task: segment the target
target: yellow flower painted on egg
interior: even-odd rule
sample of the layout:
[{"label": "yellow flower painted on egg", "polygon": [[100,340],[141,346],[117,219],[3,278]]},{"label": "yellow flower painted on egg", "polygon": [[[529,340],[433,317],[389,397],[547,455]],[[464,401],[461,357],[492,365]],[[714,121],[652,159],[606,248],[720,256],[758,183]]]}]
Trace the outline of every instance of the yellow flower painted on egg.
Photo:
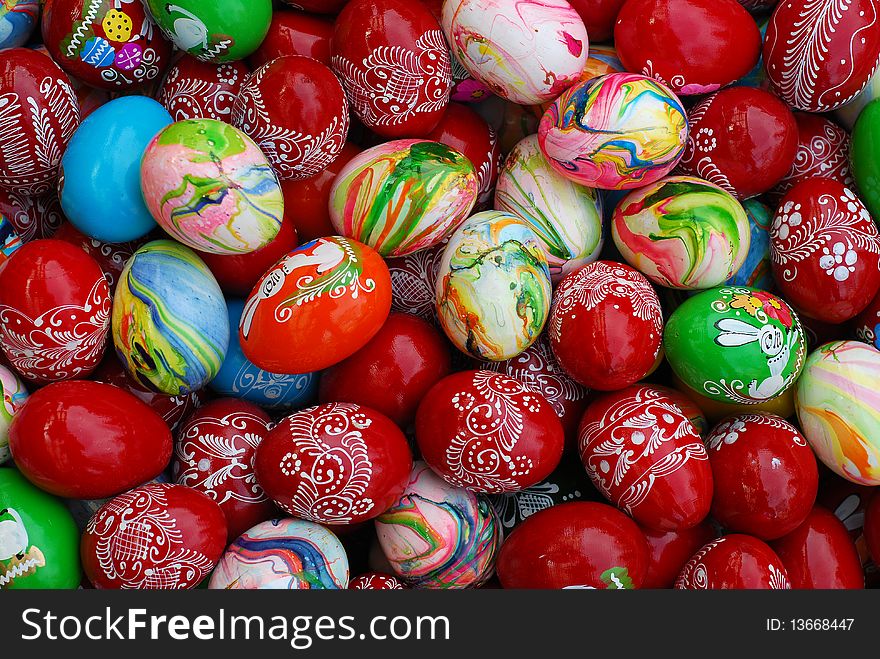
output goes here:
[{"label": "yellow flower painted on egg", "polygon": [[762,309],[763,305],[763,301],[759,298],[753,295],[745,294],[734,294],[733,299],[730,306],[735,309],[742,309],[752,316],[755,316],[758,310]]}]

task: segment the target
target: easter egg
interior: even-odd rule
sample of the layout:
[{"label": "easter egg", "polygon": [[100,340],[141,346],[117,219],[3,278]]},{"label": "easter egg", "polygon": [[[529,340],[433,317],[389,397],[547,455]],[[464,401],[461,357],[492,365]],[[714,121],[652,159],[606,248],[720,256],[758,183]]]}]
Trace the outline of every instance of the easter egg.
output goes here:
[{"label": "easter egg", "polygon": [[818,504],[834,513],[835,517],[843,523],[849,537],[855,545],[863,571],[865,587],[875,586],[879,575],[877,568],[873,561],[864,530],[866,515],[874,499],[875,487],[859,485],[829,473],[820,486]]},{"label": "easter egg", "polygon": [[78,247],[94,259],[103,272],[108,283],[111,297],[115,290],[116,284],[127,262],[136,250],[148,242],[147,237],[131,241],[119,243],[104,242],[88,236],[82,233],[69,222],[64,222],[53,235],[54,239],[67,242]]},{"label": "easter egg", "polygon": [[216,375],[225,356],[229,342],[229,328],[225,303],[219,287],[205,264],[188,248],[169,240],[157,240],[141,247],[128,262],[115,291],[112,316],[112,334],[116,350],[127,371],[143,386],[171,395],[182,395],[202,387]]},{"label": "easter egg", "polygon": [[764,65],[770,82],[783,100],[793,108],[810,112],[827,112],[842,106],[863,89],[874,72],[880,49],[880,23],[877,4],[869,0],[859,0],[843,3],[838,0],[788,0],[778,4],[770,20],[763,48]]},{"label": "easter egg", "polygon": [[17,470],[0,467],[0,538],[2,542],[0,549],[0,589],[77,589],[81,576],[79,553],[79,532],[73,519],[62,502],[32,485]]},{"label": "easter egg", "polygon": [[178,48],[203,61],[219,63],[242,59],[257,49],[268,31],[272,14],[272,0],[176,0],[175,4],[160,0],[144,0],[145,7],[162,32]]},{"label": "easter egg", "polygon": [[75,94],[65,73],[45,54],[24,47],[0,51],[0,95],[4,100],[3,112],[0,119],[0,187],[10,191],[30,195],[42,195],[49,191],[56,181],[62,154],[80,120],[79,106]]},{"label": "easter egg", "polygon": [[880,97],[880,72],[876,70],[863,90],[856,94],[853,99],[833,112],[834,119],[845,129],[851,133],[861,113],[870,102]]},{"label": "easter egg", "polygon": [[[588,388],[609,391],[624,388],[640,380],[650,372],[659,356],[663,334],[663,316],[658,297],[648,280],[640,273],[623,264],[607,261],[595,261],[567,275],[555,289],[548,327],[548,334],[553,352],[561,367],[572,379]],[[584,337],[590,337],[589,346],[583,345]]]},{"label": "easter egg", "polygon": [[738,201],[721,187],[698,178],[687,176],[672,176],[631,192],[616,206],[611,223],[611,231],[614,242],[624,259],[656,284],[676,289],[699,290],[721,285],[735,273],[744,262],[749,249],[751,230],[746,212]]},{"label": "easter egg", "polygon": [[248,67],[240,61],[215,64],[201,61],[193,57],[184,55],[169,68],[156,97],[171,115],[174,121],[203,118],[230,122],[233,105],[245,78],[249,73]]},{"label": "easter egg", "polygon": [[40,8],[40,0],[8,0],[0,8],[0,50],[24,46],[30,38],[38,19]]},{"label": "easter egg", "polygon": [[[711,398],[697,392],[682,381],[673,371],[671,378],[677,389],[698,405],[700,410],[705,413],[706,422],[716,423],[732,415],[754,413],[765,413],[774,414],[784,418],[795,416],[794,387],[790,387],[777,397],[762,402],[752,403],[742,403],[726,402]],[[706,427],[701,434],[704,435],[710,428]]]},{"label": "easter egg", "polygon": [[77,380],[55,383],[34,392],[15,416],[9,429],[9,447],[17,466],[28,479],[43,490],[59,496],[78,499],[94,499],[111,497],[156,477],[166,466],[171,455],[171,434],[163,419],[144,403],[131,394],[109,384]]},{"label": "easter egg", "polygon": [[192,248],[218,254],[248,253],[264,247],[276,237],[283,217],[284,204],[281,189],[273,169],[257,145],[241,131],[223,122],[211,119],[196,119],[177,122],[163,129],[148,145],[141,164],[141,182],[144,199],[150,212],[161,227],[175,239]]},{"label": "easter egg", "polygon": [[371,572],[356,576],[349,581],[348,589],[353,590],[399,590],[406,589],[406,585],[398,578],[392,575],[375,572]]},{"label": "easter egg", "polygon": [[0,215],[0,266],[12,256],[13,252],[20,247],[23,243],[14,226],[6,217]]},{"label": "easter egg", "polygon": [[472,163],[457,150],[439,142],[420,140],[396,140],[370,148],[351,159],[342,169],[334,180],[330,194],[330,218],[336,231],[340,234],[368,244],[383,256],[401,256],[437,245],[449,236],[469,214],[476,201],[478,190],[477,177]]},{"label": "easter egg", "polygon": [[338,363],[364,346],[380,329],[390,312],[391,288],[388,270],[379,254],[366,245],[341,237],[327,237],[301,245],[275,264],[257,284],[245,304],[239,330],[239,340],[245,356],[260,368],[276,373],[306,373],[323,369]]},{"label": "easter egg", "polygon": [[424,461],[447,482],[476,492],[497,493],[518,491],[541,482],[558,466],[564,446],[564,431],[555,411],[543,395],[528,388],[517,380],[495,372],[481,370],[460,372],[446,377],[431,388],[421,401],[416,417],[416,439]]},{"label": "easter egg", "polygon": [[381,548],[394,572],[410,586],[425,589],[459,589],[479,586],[491,577],[500,540],[500,531],[494,511],[484,498],[469,490],[452,486],[440,478],[425,463],[416,461],[404,493],[395,504],[376,519],[375,526]]},{"label": "easter egg", "polygon": [[570,272],[596,259],[603,245],[602,224],[602,201],[596,190],[577,183],[561,175],[550,165],[540,149],[537,135],[531,135],[518,143],[505,159],[498,177],[494,201],[495,209],[519,216],[534,230],[546,255],[552,279],[555,283]]},{"label": "easter egg", "polygon": [[187,589],[196,587],[214,568],[223,551],[226,540],[226,523],[220,506],[203,493],[181,485],[162,483],[148,483],[118,496],[101,506],[89,521],[80,544],[82,563],[87,578],[97,589]]},{"label": "easter egg", "polygon": [[303,520],[287,518],[265,521],[248,530],[229,545],[211,576],[209,589],[346,589],[349,578],[349,563],[344,547],[331,531],[315,523]]},{"label": "easter egg", "polygon": [[815,503],[818,484],[818,472],[814,455],[806,440],[794,426],[778,416],[766,414],[748,414],[729,417],[713,428],[706,438],[715,489],[712,501],[712,515],[726,530],[748,534],[764,540],[771,540],[784,536],[802,524]]},{"label": "easter egg", "polygon": [[767,291],[774,291],[776,286],[771,272],[770,239],[769,233],[774,214],[768,206],[754,199],[750,199],[741,203],[748,219],[750,231],[749,247],[744,262],[727,281],[727,285],[752,287]]},{"label": "easter egg", "polygon": [[79,248],[62,241],[49,239],[33,241],[22,246],[0,269],[0,347],[14,369],[30,381],[49,382],[88,375],[102,358],[109,329],[111,304],[108,286],[99,265]]},{"label": "easter egg", "polygon": [[707,418],[701,407],[697,404],[696,399],[690,391],[686,393],[680,389],[654,384],[650,384],[651,388],[667,396],[682,412],[686,416],[693,426],[698,435],[703,436],[709,429]]},{"label": "easter egg", "polygon": [[352,111],[363,124],[384,138],[423,137],[438,124],[447,105],[451,86],[450,55],[438,22],[424,3],[401,0],[350,0],[335,21],[331,45],[331,63],[345,90]]},{"label": "easter egg", "polygon": [[614,31],[614,41],[620,58],[627,70],[655,78],[668,86],[677,94],[693,95],[711,93],[748,74],[758,60],[760,53],[761,37],[755,22],[745,9],[734,0],[629,0],[619,12]]},{"label": "easter egg", "polygon": [[238,330],[244,307],[244,300],[227,297],[226,302],[230,332],[230,341],[226,356],[217,374],[209,383],[210,388],[222,395],[244,400],[270,410],[283,410],[304,406],[314,399],[317,391],[318,377],[317,373],[290,374],[272,373],[259,368],[245,357],[238,339]]},{"label": "easter egg", "polygon": [[254,71],[243,83],[232,108],[231,123],[254,140],[272,165],[280,179],[305,179],[318,173],[327,167],[340,152],[345,142],[349,123],[348,106],[342,86],[329,67],[309,57],[293,55],[278,58]]},{"label": "easter egg", "polygon": [[774,218],[770,233],[773,275],[782,294],[806,315],[828,323],[841,323],[854,317],[868,305],[880,288],[880,234],[873,219],[856,194],[836,181],[820,178],[812,178],[797,184],[783,198]]},{"label": "easter egg", "polygon": [[851,324],[855,331],[856,338],[869,344],[880,350],[880,292],[852,321]]},{"label": "easter egg", "polygon": [[767,544],[751,536],[740,534],[731,534],[710,542],[695,553],[682,570],[675,584],[675,589],[692,590],[777,589],[790,589],[791,585],[785,567],[780,559]]},{"label": "easter egg", "polygon": [[300,11],[277,8],[273,10],[272,19],[266,36],[259,47],[248,59],[249,64],[256,69],[280,57],[292,55],[300,55],[312,58],[330,67],[331,59],[331,41],[333,33],[333,21],[327,17],[307,13]]},{"label": "easter egg", "polygon": [[621,512],[606,504],[580,501],[560,504],[534,514],[517,527],[506,539],[498,555],[497,568],[498,576],[504,588],[549,589],[631,589],[640,588],[647,572],[649,556],[646,540],[636,523]]},{"label": "easter egg", "polygon": [[852,132],[851,161],[853,176],[863,201],[865,205],[874,217],[880,217],[880,145],[880,102],[871,102],[861,113]]},{"label": "easter egg", "polygon": [[485,211],[472,216],[449,238],[437,271],[435,298],[440,323],[447,336],[459,350],[476,358],[500,361],[512,358],[527,349],[539,336],[549,315],[551,296],[551,283],[546,259],[535,231],[515,215],[497,211]]},{"label": "easter egg", "polygon": [[595,487],[613,504],[631,516],[641,525],[660,530],[679,530],[693,527],[707,518],[712,500],[712,475],[706,450],[699,435],[679,407],[665,394],[648,386],[636,386],[600,396],[589,405],[581,421],[579,431],[579,452],[586,471]]},{"label": "easter egg", "polygon": [[476,0],[449,0],[443,4],[442,27],[454,55],[473,77],[487,86],[493,93],[517,104],[534,105],[553,99],[578,79],[587,59],[589,44],[587,30],[580,16],[566,0],[551,0],[539,3],[530,0],[516,5],[502,1],[480,2]]},{"label": "easter egg", "polygon": [[172,47],[157,28],[140,2],[122,2],[111,0],[47,0],[42,17],[42,36],[50,55],[68,74],[93,87],[116,91],[128,91],[148,83],[160,80],[171,59]]},{"label": "easter egg", "polygon": [[95,110],[75,131],[62,158],[59,181],[59,195],[62,209],[71,223],[88,236],[106,242],[119,243],[141,238],[155,228],[156,224],[146,205],[141,191],[140,160],[147,146],[157,133],[172,122],[171,116],[158,102],[144,96],[128,96],[115,99]]},{"label": "easter egg", "polygon": [[[621,8],[626,0],[573,0],[572,5],[584,22],[590,37],[590,42],[606,42],[612,39],[615,22]],[[591,51],[593,47],[591,43]]]},{"label": "easter egg", "polygon": [[796,410],[802,431],[820,460],[833,471],[847,480],[865,485],[880,485],[880,407],[876,385],[880,364],[880,351],[866,344],[855,341],[839,341],[823,345],[809,355],[796,388]]},{"label": "easter egg", "polygon": [[0,408],[0,465],[10,458],[9,443],[9,427],[12,420],[27,399],[29,394],[24,385],[14,372],[4,366],[0,365],[0,400],[2,404]]},{"label": "easter egg", "polygon": [[57,193],[53,190],[41,195],[33,195],[0,189],[0,214],[11,222],[23,243],[42,238],[51,238],[64,220]]},{"label": "easter egg", "polygon": [[719,186],[738,199],[747,199],[770,190],[783,178],[792,166],[798,149],[798,126],[790,109],[771,92],[749,87],[733,87],[713,94],[691,110],[688,117],[689,131],[686,150],[678,168],[682,173],[698,176]]},{"label": "easter egg", "polygon": [[716,533],[710,522],[706,521],[690,528],[674,531],[661,531],[640,527],[649,546],[649,565],[642,589],[672,589],[679,574],[692,555],[707,543],[716,538]]},{"label": "easter egg", "polygon": [[731,286],[705,290],[687,300],[670,315],[666,325],[663,341],[666,357],[673,371],[689,388],[710,399],[728,403],[754,405],[779,397],[795,382],[804,363],[806,350],[804,332],[798,316],[784,300],[772,294],[752,288]]},{"label": "easter egg", "polygon": [[631,189],[648,185],[667,175],[676,165],[684,152],[688,131],[686,112],[677,97],[663,84],[644,76],[627,73],[614,73],[574,85],[558,97],[545,112],[538,127],[539,145],[551,166],[566,178],[586,186],[605,189]]},{"label": "easter egg", "polygon": [[435,291],[437,276],[446,245],[442,244],[436,247],[410,254],[404,257],[387,259],[392,287],[392,311],[415,315],[437,326],[439,325],[435,300]]}]

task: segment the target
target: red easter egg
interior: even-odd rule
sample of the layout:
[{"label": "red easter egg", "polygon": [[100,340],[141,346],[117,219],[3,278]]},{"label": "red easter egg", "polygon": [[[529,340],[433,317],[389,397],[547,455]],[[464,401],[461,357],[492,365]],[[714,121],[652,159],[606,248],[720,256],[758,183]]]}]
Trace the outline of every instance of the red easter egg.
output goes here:
[{"label": "red easter egg", "polygon": [[[567,275],[556,287],[547,326],[552,350],[562,368],[576,381],[589,388],[610,391],[624,388],[642,379],[652,370],[660,353],[663,331],[663,318],[658,296],[647,279],[639,272],[624,264],[608,261],[595,261]],[[590,337],[590,350],[584,349],[584,337]]]},{"label": "red easter egg", "polygon": [[684,155],[679,165],[681,172],[702,178],[716,184],[740,200],[746,199],[768,191],[782,179],[791,168],[798,146],[798,126],[790,109],[774,95],[764,90],[748,87],[733,87],[715,93],[696,106],[689,114],[689,134]]},{"label": "red easter egg", "polygon": [[256,449],[268,433],[271,421],[268,415],[254,404],[230,398],[213,401],[202,407],[186,420],[176,435],[171,465],[174,482],[197,490],[218,503],[226,519],[229,541],[233,540],[252,527],[273,517],[276,509],[257,481],[253,465]]},{"label": "red easter egg", "polygon": [[232,109],[231,123],[252,138],[266,155],[280,179],[306,179],[323,171],[339,154],[345,143],[349,122],[347,100],[341,84],[329,67],[309,57],[293,55],[278,58],[256,70],[243,83]]},{"label": "red easter egg", "polygon": [[114,291],[118,280],[129,258],[133,255],[135,251],[149,240],[147,237],[130,242],[118,243],[106,243],[85,235],[78,230],[70,222],[64,222],[52,237],[79,247],[96,261],[106,277],[111,295]]},{"label": "red easter egg", "polygon": [[736,0],[628,0],[620,10],[614,30],[614,41],[618,55],[626,70],[652,77],[662,82],[677,94],[689,95],[710,93],[748,74],[756,65],[760,54],[761,36],[755,21]]},{"label": "red easter egg", "polygon": [[716,538],[715,530],[709,522],[703,522],[693,527],[676,531],[662,531],[641,527],[649,547],[649,563],[646,577],[642,585],[642,589],[667,589],[672,588],[680,572],[691,557],[705,544]]},{"label": "red easter egg", "polygon": [[872,559],[864,528],[866,511],[876,491],[874,487],[860,485],[831,474],[822,481],[817,499],[819,504],[832,511],[845,526],[857,550],[864,573],[867,587],[875,587],[880,579],[880,572]]},{"label": "red easter egg", "polygon": [[710,542],[695,553],[685,566],[676,581],[675,588],[688,590],[711,589],[729,590],[734,589],[790,589],[791,585],[786,570],[780,559],[767,544],[751,536],[739,534],[731,534]]},{"label": "red easter egg", "polygon": [[372,409],[348,403],[332,403],[313,407],[294,413],[278,423],[257,448],[254,466],[258,481],[270,498],[280,507],[293,516],[324,524],[341,525],[363,522],[378,516],[398,501],[408,483],[412,465],[412,455],[404,435],[390,419]]},{"label": "red easter egg", "polygon": [[880,563],[880,498],[875,493],[869,501],[865,512],[864,529],[864,533],[866,541],[871,557],[875,563]]},{"label": "red easter egg", "polygon": [[390,258],[386,260],[389,269],[392,285],[392,310],[415,315],[438,326],[435,301],[436,281],[445,246],[445,242],[435,247],[423,250],[401,257]]},{"label": "red easter egg", "polygon": [[310,57],[328,66],[331,60],[330,45],[333,32],[333,21],[328,17],[310,14],[294,10],[275,9],[268,33],[260,46],[248,59],[249,64],[255,69],[281,56],[298,55]]},{"label": "red easter egg", "polygon": [[333,69],[340,78],[353,111],[361,122],[376,133],[388,139],[425,137],[440,121],[447,104],[451,88],[451,69],[449,49],[437,20],[423,3],[403,0],[351,0],[336,19],[331,48]]},{"label": "red easter egg", "polygon": [[244,81],[249,72],[248,67],[240,61],[236,61],[217,64],[201,61],[188,55],[184,55],[169,68],[157,95],[157,99],[171,115],[175,121],[199,118],[208,118],[227,122],[231,121],[232,108]]},{"label": "red easter egg", "polygon": [[713,428],[706,438],[715,486],[711,514],[724,527],[732,531],[747,533],[763,540],[772,540],[787,534],[802,524],[815,503],[818,486],[818,470],[812,449],[796,427],[776,415],[760,413],[729,417]]},{"label": "red easter egg", "polygon": [[36,382],[49,382],[87,376],[102,358],[110,325],[111,301],[108,284],[98,263],[81,249],[63,241],[49,239],[32,241],[18,248],[0,269],[0,347],[12,366],[27,379]]},{"label": "red easter egg", "polygon": [[858,315],[853,319],[851,324],[854,329],[857,338],[880,349],[880,293],[878,293]]},{"label": "red easter egg", "polygon": [[397,577],[393,575],[377,572],[368,572],[352,578],[348,583],[348,589],[357,590],[396,590],[407,589],[407,586]]},{"label": "red easter egg", "polygon": [[58,496],[77,499],[94,499],[110,497],[143,483],[159,475],[168,463],[172,449],[170,432],[161,417],[136,397],[112,385],[87,381],[71,381],[54,383],[34,392],[14,417],[10,429],[10,449],[17,466],[28,479],[40,488]]},{"label": "red easter egg", "polygon": [[771,83],[782,99],[793,108],[810,112],[828,112],[845,104],[863,89],[874,72],[880,50],[880,23],[877,3],[873,0],[786,0],[777,5],[767,27],[763,49],[764,68]]},{"label": "red easter egg", "polygon": [[770,231],[770,243],[773,276],[782,295],[803,314],[828,323],[840,323],[851,319],[864,309],[880,290],[880,235],[870,214],[854,192],[833,179],[811,178],[796,185],[786,194],[776,212]]},{"label": "red easter egg", "polygon": [[226,523],[219,505],[204,494],[188,487],[165,483],[149,483],[118,496],[101,506],[90,519],[81,540],[80,551],[84,571],[90,582],[98,589],[187,589],[196,587],[213,570],[225,547],[227,536]]},{"label": "red easter egg", "polygon": [[321,14],[338,14],[349,0],[281,0],[286,4],[303,11]]},{"label": "red easter egg", "polygon": [[452,371],[450,349],[442,334],[429,323],[410,314],[391,313],[379,332],[362,348],[350,357],[322,372],[319,388],[320,403],[344,402],[353,403],[371,408],[385,415],[403,429],[414,419],[419,404],[429,389]]},{"label": "red easter egg", "polygon": [[636,523],[619,511],[606,504],[590,502],[570,502],[556,505],[533,514],[516,527],[504,542],[499,552],[496,566],[497,574],[504,588],[549,589],[581,588],[592,589],[629,589],[641,587],[648,570],[649,552],[646,540]]},{"label": "red easter egg", "polygon": [[564,433],[557,414],[546,398],[517,380],[495,372],[481,370],[456,373],[445,378],[432,387],[420,404],[416,417],[416,439],[424,460],[437,473],[449,483],[476,492],[492,493],[515,492],[543,481],[559,465],[564,445]]},{"label": "red easter egg", "polygon": [[27,195],[43,195],[53,187],[57,179],[62,154],[80,121],[80,113],[76,96],[67,76],[49,56],[23,47],[0,51],[0,96],[3,100],[0,128],[0,187]]},{"label": "red easter egg", "polygon": [[863,589],[865,579],[859,555],[846,527],[832,512],[817,505],[799,527],[770,544],[784,564],[793,589]]},{"label": "red easter egg", "polygon": [[620,391],[599,396],[588,407],[579,426],[579,449],[582,462],[593,484],[608,500],[645,526],[660,530],[676,530],[690,528],[702,522],[708,514],[712,500],[713,479],[704,444],[691,423],[678,406],[665,394],[648,386],[633,386]]},{"label": "red easter egg", "polygon": [[570,3],[583,20],[587,29],[590,44],[611,41],[613,36],[615,23],[621,9],[626,0],[571,0]]},{"label": "red easter egg", "polygon": [[65,220],[57,193],[54,189],[42,195],[34,196],[0,188],[0,214],[11,221],[23,243],[42,238],[51,238]]},{"label": "red easter egg", "polygon": [[42,36],[50,55],[66,72],[90,86],[115,91],[126,91],[159,79],[170,61],[172,46],[164,37],[140,2],[122,2],[111,0],[46,0],[42,16]]}]

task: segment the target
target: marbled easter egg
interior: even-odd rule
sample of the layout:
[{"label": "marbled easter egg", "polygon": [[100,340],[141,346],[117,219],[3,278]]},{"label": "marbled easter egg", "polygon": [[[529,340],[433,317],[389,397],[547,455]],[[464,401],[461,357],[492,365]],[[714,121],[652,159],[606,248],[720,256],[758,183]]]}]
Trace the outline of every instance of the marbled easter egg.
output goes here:
[{"label": "marbled easter egg", "polygon": [[159,240],[148,243],[135,252],[122,273],[114,295],[112,317],[112,333],[117,352],[129,373],[141,384],[167,394],[184,394],[202,387],[217,374],[227,351],[230,333],[226,307],[221,291],[210,271],[192,250],[170,240]]},{"label": "marbled easter egg", "polygon": [[603,245],[602,226],[602,202],[596,190],[576,183],[561,175],[550,165],[539,148],[537,135],[531,135],[518,143],[507,157],[501,169],[495,191],[495,209],[519,216],[534,230],[545,253],[553,280],[557,281],[570,272],[596,259]]},{"label": "marbled easter egg", "polygon": [[40,10],[40,0],[6,0],[0,7],[0,49],[19,47],[26,44],[34,30]]},{"label": "marbled easter egg", "polygon": [[725,282],[730,285],[752,287],[771,292],[776,289],[771,270],[770,241],[769,231],[773,220],[773,213],[769,207],[757,200],[751,199],[742,203],[748,218],[750,230],[749,248],[744,261],[735,273]]},{"label": "marbled easter egg", "polygon": [[28,397],[28,391],[14,372],[4,366],[0,365],[0,464],[6,462],[10,456],[8,429],[14,416]]},{"label": "marbled easter egg", "polygon": [[439,244],[453,232],[469,214],[477,199],[478,185],[476,173],[470,161],[457,150],[438,142],[421,140],[394,140],[363,151],[348,162],[335,178],[330,194],[330,218],[335,229],[341,234],[367,244],[384,256],[392,257],[403,256]]},{"label": "marbled easter egg", "polygon": [[510,359],[527,349],[539,336],[549,315],[552,290],[547,261],[536,233],[529,225],[515,215],[498,211],[486,211],[470,217],[453,235],[448,242],[439,265],[435,291],[435,298],[440,324],[451,341],[463,352],[480,359],[495,361]]},{"label": "marbled easter egg", "polygon": [[565,177],[584,185],[606,189],[631,189],[648,185],[667,175],[675,166],[683,155],[688,133],[687,117],[681,102],[667,87],[653,79],[630,73],[615,73],[577,84],[567,90],[552,103],[541,119],[538,130],[540,148],[552,166]]},{"label": "marbled easter egg", "polygon": [[177,122],[163,129],[148,145],[141,164],[141,182],[144,199],[155,220],[173,238],[195,249],[218,254],[249,253],[267,245],[278,233],[283,216],[284,205],[282,191],[274,170],[257,145],[241,131],[221,121],[210,119],[195,119]]},{"label": "marbled easter egg", "polygon": [[719,186],[695,177],[674,175],[628,194],[615,209],[611,225],[613,240],[624,259],[656,284],[676,289],[701,290],[722,284],[738,270],[745,260],[750,244],[750,226],[746,211],[734,197]]}]

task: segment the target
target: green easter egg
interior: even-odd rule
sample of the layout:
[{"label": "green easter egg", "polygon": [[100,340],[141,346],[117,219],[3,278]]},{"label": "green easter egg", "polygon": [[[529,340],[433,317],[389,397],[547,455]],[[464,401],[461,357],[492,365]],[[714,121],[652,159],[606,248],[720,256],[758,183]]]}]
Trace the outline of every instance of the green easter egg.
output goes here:
[{"label": "green easter egg", "polygon": [[785,301],[770,293],[753,288],[725,286],[708,290],[694,296],[683,303],[670,315],[664,334],[664,348],[668,362],[678,377],[694,390],[714,400],[730,403],[757,404],[774,399],[787,390],[796,380],[804,363],[806,340],[798,316]]},{"label": "green easter egg", "polygon": [[852,133],[851,159],[852,171],[861,198],[874,218],[880,217],[880,98],[869,103],[861,112]]}]

